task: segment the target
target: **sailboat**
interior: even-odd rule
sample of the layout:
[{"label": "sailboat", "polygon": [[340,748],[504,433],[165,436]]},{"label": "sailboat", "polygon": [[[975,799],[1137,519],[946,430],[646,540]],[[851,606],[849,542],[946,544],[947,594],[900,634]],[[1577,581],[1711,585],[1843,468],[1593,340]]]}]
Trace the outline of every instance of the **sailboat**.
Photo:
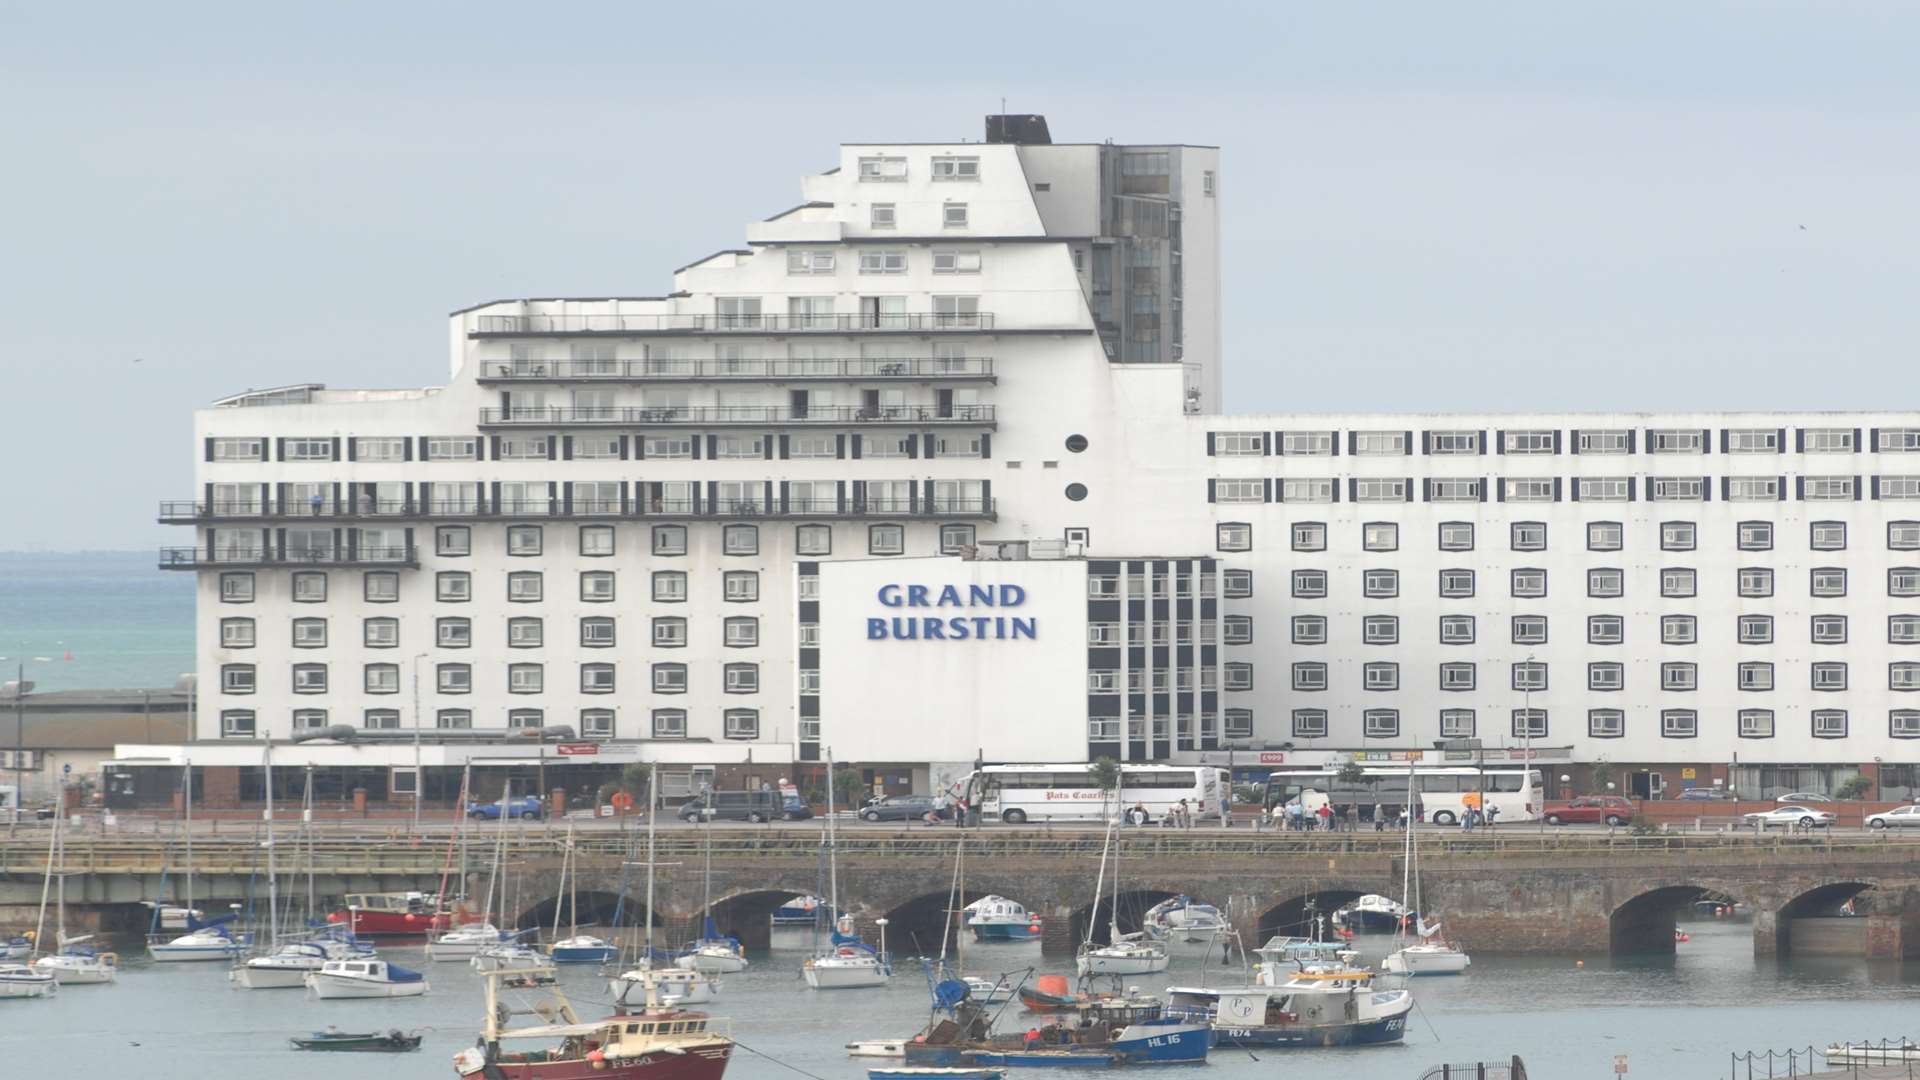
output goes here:
[{"label": "sailboat", "polygon": [[702,910],[706,912],[702,937],[690,944],[687,952],[675,960],[676,967],[708,973],[732,973],[744,971],[749,965],[741,943],[737,938],[720,934],[711,913],[712,897],[711,891],[712,815],[707,815],[705,827],[704,876],[704,897]]},{"label": "sailboat", "polygon": [[967,986],[969,1000],[985,1005],[996,1005],[1012,1000],[1017,986],[1003,975],[992,979],[966,974],[965,937],[966,924],[974,907],[965,903],[966,886],[964,858],[967,834],[962,830],[957,843],[954,878],[942,931],[941,950],[938,964],[944,970],[949,933],[953,939],[956,960],[954,975]]},{"label": "sailboat", "polygon": [[[609,990],[618,1006],[631,1006],[633,992],[639,990],[641,1002],[656,1000],[663,1005],[673,1005],[709,1002],[719,993],[720,983],[699,969],[678,966],[655,968],[656,951],[654,947],[655,859],[655,821],[658,805],[650,805],[648,815],[647,844],[646,923],[641,954],[635,966],[610,980]],[[651,767],[648,787],[650,804],[656,790],[657,764]]]},{"label": "sailboat", "polygon": [[818,990],[875,987],[885,985],[892,974],[885,955],[885,918],[877,921],[882,936],[878,951],[861,940],[850,914],[839,914],[837,886],[837,835],[834,805],[834,766],[830,751],[827,756],[827,828],[824,840],[827,849],[829,888],[829,911],[837,915],[826,950],[817,949],[804,963],[803,975],[809,987]]},{"label": "sailboat", "polygon": [[1100,947],[1093,944],[1093,925],[1090,919],[1086,938],[1077,957],[1077,970],[1082,977],[1097,975],[1128,976],[1166,971],[1170,964],[1170,954],[1163,943],[1149,939],[1144,933],[1121,933],[1118,923],[1118,908],[1121,850],[1115,823],[1109,822],[1096,889],[1096,909],[1101,886],[1104,882],[1108,851],[1112,852],[1114,867],[1112,901],[1109,910],[1109,943]]},{"label": "sailboat", "polygon": [[[571,912],[571,928],[569,937],[556,940],[549,946],[548,955],[553,963],[606,963],[617,955],[617,948],[608,940],[592,935],[584,935],[579,932],[577,900],[577,873],[574,869],[575,845],[573,827],[569,825],[562,862],[561,879],[567,907]],[[560,900],[556,898],[556,905],[553,934],[558,938],[561,914]]]},{"label": "sailboat", "polygon": [[[1427,924],[1427,911],[1422,901],[1418,865],[1417,829],[1409,816],[1403,858],[1403,896],[1410,897],[1412,913],[1396,932],[1396,950],[1383,958],[1382,969],[1389,973],[1403,976],[1460,974],[1468,968],[1470,961],[1468,954],[1442,938],[1440,923]],[[1409,807],[1417,803],[1417,780],[1409,768]],[[1408,941],[1408,922],[1413,922],[1418,941]]]},{"label": "sailboat", "polygon": [[[266,955],[247,958],[227,973],[230,981],[240,989],[292,989],[305,987],[307,973],[320,971],[330,960],[367,959],[375,957],[373,946],[357,940],[348,926],[333,924],[308,937],[285,941],[280,937],[278,918],[273,912],[277,905],[277,887],[273,884],[275,840],[272,829],[271,804],[271,768],[268,775],[269,922],[271,951]],[[311,925],[317,914],[315,897],[311,821],[312,785],[310,773],[303,798],[303,831],[306,842],[307,883],[306,918]]]},{"label": "sailboat", "polygon": [[[489,875],[487,893],[479,921],[456,926],[430,939],[425,950],[428,960],[440,962],[470,960],[484,950],[509,942],[511,935],[504,933],[492,922],[495,885],[499,881],[501,861],[504,854],[504,841],[497,838],[493,865]],[[463,776],[462,787],[456,807],[466,807],[468,799],[468,786],[471,770],[470,764]],[[465,827],[466,817],[462,814],[451,844],[460,844],[463,864],[465,847],[460,836]],[[464,908],[466,875],[463,867],[460,877],[462,895],[454,911]],[[511,781],[508,781],[502,805],[511,806]],[[503,838],[510,814],[502,814],[501,819]],[[446,893],[444,871],[441,894]]]},{"label": "sailboat", "polygon": [[[162,934],[149,934],[148,950],[154,962],[175,962],[227,960],[242,954],[251,940],[247,935],[234,935],[227,926],[238,919],[237,912],[205,921],[189,914],[186,920],[187,933],[172,937]],[[192,766],[190,760],[183,764],[183,798],[186,894],[186,910],[191,914],[194,905],[192,808],[193,794]],[[162,909],[155,908],[157,919]]]},{"label": "sailboat", "polygon": [[45,940],[43,935],[49,887],[57,881],[56,911],[58,952],[37,957],[28,966],[34,973],[50,975],[57,982],[64,985],[113,983],[117,976],[118,958],[113,952],[100,952],[85,943],[91,940],[91,935],[67,936],[64,915],[64,843],[63,826],[66,812],[64,808],[55,816],[49,851],[47,875],[33,941],[37,943]]}]

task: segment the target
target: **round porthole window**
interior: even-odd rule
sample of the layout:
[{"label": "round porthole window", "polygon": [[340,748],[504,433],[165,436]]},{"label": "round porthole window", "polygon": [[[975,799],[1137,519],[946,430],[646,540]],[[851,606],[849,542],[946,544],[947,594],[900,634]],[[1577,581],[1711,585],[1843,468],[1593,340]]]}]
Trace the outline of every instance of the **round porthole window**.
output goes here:
[{"label": "round porthole window", "polygon": [[1072,483],[1067,486],[1065,490],[1065,494],[1068,499],[1076,502],[1084,500],[1088,494],[1088,490],[1085,485],[1078,483]]},{"label": "round porthole window", "polygon": [[1089,445],[1086,436],[1079,434],[1072,434],[1065,439],[1065,446],[1070,452],[1079,453],[1085,451]]}]

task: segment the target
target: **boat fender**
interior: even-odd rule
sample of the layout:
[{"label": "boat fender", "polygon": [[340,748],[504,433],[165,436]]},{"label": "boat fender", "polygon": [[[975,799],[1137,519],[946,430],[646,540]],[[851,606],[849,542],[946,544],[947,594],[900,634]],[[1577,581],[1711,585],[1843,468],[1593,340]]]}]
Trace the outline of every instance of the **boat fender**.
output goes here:
[{"label": "boat fender", "polygon": [[603,1070],[607,1068],[606,1056],[603,1050],[596,1049],[587,1053],[586,1058],[593,1070]]},{"label": "boat fender", "polygon": [[119,960],[117,953],[111,952],[103,952],[98,954],[98,958],[103,965],[109,967],[116,967]]}]

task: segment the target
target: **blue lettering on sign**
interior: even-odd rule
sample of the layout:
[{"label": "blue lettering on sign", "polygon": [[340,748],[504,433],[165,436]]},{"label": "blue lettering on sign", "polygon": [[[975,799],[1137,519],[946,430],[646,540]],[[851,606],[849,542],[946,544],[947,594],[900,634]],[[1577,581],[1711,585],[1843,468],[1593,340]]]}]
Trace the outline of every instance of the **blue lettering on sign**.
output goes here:
[{"label": "blue lettering on sign", "polygon": [[[866,620],[868,640],[927,640],[950,641],[983,640],[1037,640],[1037,617],[1010,615],[870,617]],[[1027,592],[1019,585],[934,586],[890,583],[879,587],[875,596],[881,605],[891,608],[1014,608],[1026,604]]]}]

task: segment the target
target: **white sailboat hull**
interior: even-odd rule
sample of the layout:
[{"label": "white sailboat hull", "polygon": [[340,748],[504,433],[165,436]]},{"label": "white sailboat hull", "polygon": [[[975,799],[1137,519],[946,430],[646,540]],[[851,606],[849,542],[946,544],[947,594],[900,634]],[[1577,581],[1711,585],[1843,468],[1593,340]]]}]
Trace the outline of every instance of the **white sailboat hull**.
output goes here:
[{"label": "white sailboat hull", "polygon": [[426,980],[399,983],[340,977],[313,971],[306,976],[305,985],[315,998],[326,1000],[388,998],[419,996],[428,992]]},{"label": "white sailboat hull", "polygon": [[1080,975],[1118,975],[1123,976],[1155,973],[1167,970],[1170,964],[1170,957],[1163,952],[1149,954],[1141,953],[1131,953],[1124,955],[1102,955],[1098,950],[1080,955],[1078,962],[1078,970]]},{"label": "white sailboat hull", "polygon": [[207,944],[160,944],[148,946],[153,962],[164,963],[223,961],[231,959],[241,951],[242,946],[231,942],[223,945]]},{"label": "white sailboat hull", "polygon": [[250,963],[235,968],[229,974],[230,981],[244,989],[296,989],[304,986],[306,974],[318,968],[280,964],[271,965]]},{"label": "white sailboat hull", "polygon": [[117,965],[96,957],[55,955],[41,958],[33,962],[31,966],[36,973],[49,974],[61,985],[95,985],[115,982],[117,974]]},{"label": "white sailboat hull", "polygon": [[682,969],[710,974],[725,974],[745,971],[750,964],[745,957],[725,952],[696,951],[696,952],[676,958],[674,962],[675,966]]},{"label": "white sailboat hull", "polygon": [[1400,975],[1450,975],[1464,973],[1470,965],[1470,957],[1462,951],[1448,947],[1415,945],[1406,947],[1388,955],[1382,962],[1383,970]]},{"label": "white sailboat hull", "polygon": [[701,1004],[715,1001],[720,989],[719,984],[698,971],[678,969],[656,969],[650,973],[643,970],[630,971],[609,981],[609,991],[618,1002],[630,1001],[628,996],[633,990],[642,990],[644,982],[650,980],[654,983],[661,1005]]},{"label": "white sailboat hull", "polygon": [[0,998],[30,998],[51,996],[57,989],[57,983],[52,976],[32,972],[22,969],[0,971]]},{"label": "white sailboat hull", "polygon": [[877,960],[871,958],[847,959],[832,957],[823,957],[808,961],[803,971],[805,981],[810,988],[820,990],[851,989],[885,986],[890,978]]}]

